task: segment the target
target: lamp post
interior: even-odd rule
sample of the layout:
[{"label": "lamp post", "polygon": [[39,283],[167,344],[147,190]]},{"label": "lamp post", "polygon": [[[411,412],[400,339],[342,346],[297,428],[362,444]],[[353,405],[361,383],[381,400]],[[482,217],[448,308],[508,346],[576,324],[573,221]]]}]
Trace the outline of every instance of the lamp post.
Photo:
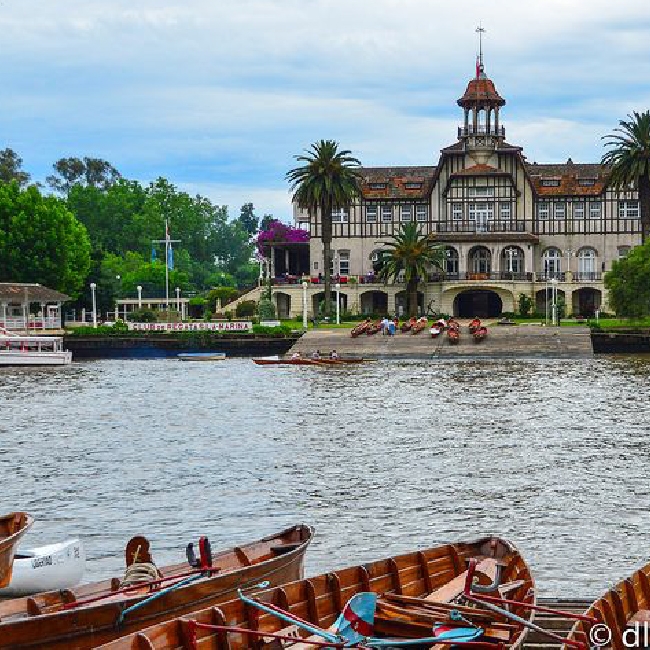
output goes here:
[{"label": "lamp post", "polygon": [[307,289],[308,285],[307,281],[302,283],[303,293],[303,329],[307,331]]},{"label": "lamp post", "polygon": [[336,322],[338,326],[340,323],[340,283],[336,283],[335,287],[336,291]]},{"label": "lamp post", "polygon": [[141,310],[142,308],[142,286],[138,285],[137,287],[138,297],[138,309]]},{"label": "lamp post", "polygon": [[[116,278],[116,279],[118,283],[117,296],[115,310],[115,321],[119,320],[119,305],[118,301],[120,297],[121,293],[121,288],[120,284],[121,276],[117,273]],[[126,321],[126,316],[125,319]]]},{"label": "lamp post", "polygon": [[93,327],[95,328],[97,327],[97,323],[96,300],[96,287],[97,287],[96,283],[92,282],[90,286],[92,298],[93,320]]},{"label": "lamp post", "polygon": [[178,287],[175,288],[176,296],[176,302],[177,310],[180,314],[180,288]]},{"label": "lamp post", "polygon": [[552,291],[552,325],[555,326],[557,325],[557,285],[558,281],[556,277],[551,279]]}]

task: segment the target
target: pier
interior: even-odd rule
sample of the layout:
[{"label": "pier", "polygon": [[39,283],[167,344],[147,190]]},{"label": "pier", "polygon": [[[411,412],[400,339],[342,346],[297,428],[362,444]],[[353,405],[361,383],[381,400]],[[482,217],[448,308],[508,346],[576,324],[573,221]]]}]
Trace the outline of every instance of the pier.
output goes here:
[{"label": "pier", "polygon": [[290,351],[307,355],[318,349],[324,355],[335,349],[341,355],[350,355],[384,359],[485,358],[505,359],[514,358],[561,358],[582,359],[591,358],[593,354],[590,331],[586,326],[566,327],[546,327],[539,325],[502,326],[488,323],[489,331],[488,338],[476,344],[468,331],[466,323],[462,323],[460,343],[451,346],[445,333],[434,339],[429,335],[429,327],[419,334],[399,333],[392,337],[380,334],[370,336],[363,334],[356,338],[352,338],[348,329],[323,328],[310,330],[295,343]]}]

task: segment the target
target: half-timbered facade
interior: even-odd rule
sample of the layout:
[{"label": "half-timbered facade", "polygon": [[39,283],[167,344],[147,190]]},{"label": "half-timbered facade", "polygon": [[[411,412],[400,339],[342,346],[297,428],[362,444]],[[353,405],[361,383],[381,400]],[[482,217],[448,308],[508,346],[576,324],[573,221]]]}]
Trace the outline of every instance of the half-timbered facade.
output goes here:
[{"label": "half-timbered facade", "polygon": [[[494,316],[504,312],[516,312],[521,293],[533,299],[537,311],[545,312],[550,283],[555,285],[568,314],[591,315],[597,309],[607,309],[602,274],[641,240],[637,192],[620,192],[607,187],[607,170],[598,164],[576,164],[569,158],[564,164],[540,164],[527,162],[521,147],[508,143],[499,113],[505,102],[481,67],[458,102],[464,119],[458,130],[457,141],[442,149],[436,166],[362,168],[362,197],[348,210],[333,211],[332,271],[341,285],[343,306],[369,313],[398,313],[405,308],[404,285],[384,285],[376,282],[373,265],[382,247],[405,221],[415,220],[435,243],[445,247],[445,267],[442,272],[433,269],[420,288],[420,308],[432,305],[435,310],[462,316]],[[310,230],[310,287],[316,305],[318,285],[322,277],[322,248],[320,215],[310,220],[309,214],[294,208],[295,222]]]}]

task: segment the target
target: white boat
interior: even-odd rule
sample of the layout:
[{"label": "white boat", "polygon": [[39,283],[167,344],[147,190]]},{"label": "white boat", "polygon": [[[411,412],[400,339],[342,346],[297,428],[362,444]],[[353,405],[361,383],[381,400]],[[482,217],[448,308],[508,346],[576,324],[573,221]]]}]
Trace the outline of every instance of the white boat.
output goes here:
[{"label": "white boat", "polygon": [[0,366],[36,366],[69,365],[72,360],[72,353],[63,349],[63,337],[35,336],[28,336],[16,335],[0,327]]},{"label": "white boat", "polygon": [[64,589],[73,587],[81,581],[85,566],[85,552],[82,542],[78,539],[72,539],[63,542],[26,550],[19,550],[14,557],[12,576],[9,584],[6,588],[0,589],[0,598],[24,596],[46,591]]},{"label": "white boat", "polygon": [[225,360],[227,354],[223,353],[213,352],[215,353],[180,353],[176,356],[180,359],[184,361],[216,361]]}]

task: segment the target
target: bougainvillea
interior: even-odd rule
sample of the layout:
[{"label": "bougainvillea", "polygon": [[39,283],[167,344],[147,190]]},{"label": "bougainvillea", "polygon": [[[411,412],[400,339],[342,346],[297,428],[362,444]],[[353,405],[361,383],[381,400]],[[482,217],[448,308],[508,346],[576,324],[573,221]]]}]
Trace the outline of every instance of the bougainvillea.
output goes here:
[{"label": "bougainvillea", "polygon": [[265,247],[274,243],[305,243],[309,242],[310,236],[308,232],[302,229],[294,228],[277,220],[271,221],[267,230],[260,231],[257,236],[257,248],[259,257],[263,257]]}]

